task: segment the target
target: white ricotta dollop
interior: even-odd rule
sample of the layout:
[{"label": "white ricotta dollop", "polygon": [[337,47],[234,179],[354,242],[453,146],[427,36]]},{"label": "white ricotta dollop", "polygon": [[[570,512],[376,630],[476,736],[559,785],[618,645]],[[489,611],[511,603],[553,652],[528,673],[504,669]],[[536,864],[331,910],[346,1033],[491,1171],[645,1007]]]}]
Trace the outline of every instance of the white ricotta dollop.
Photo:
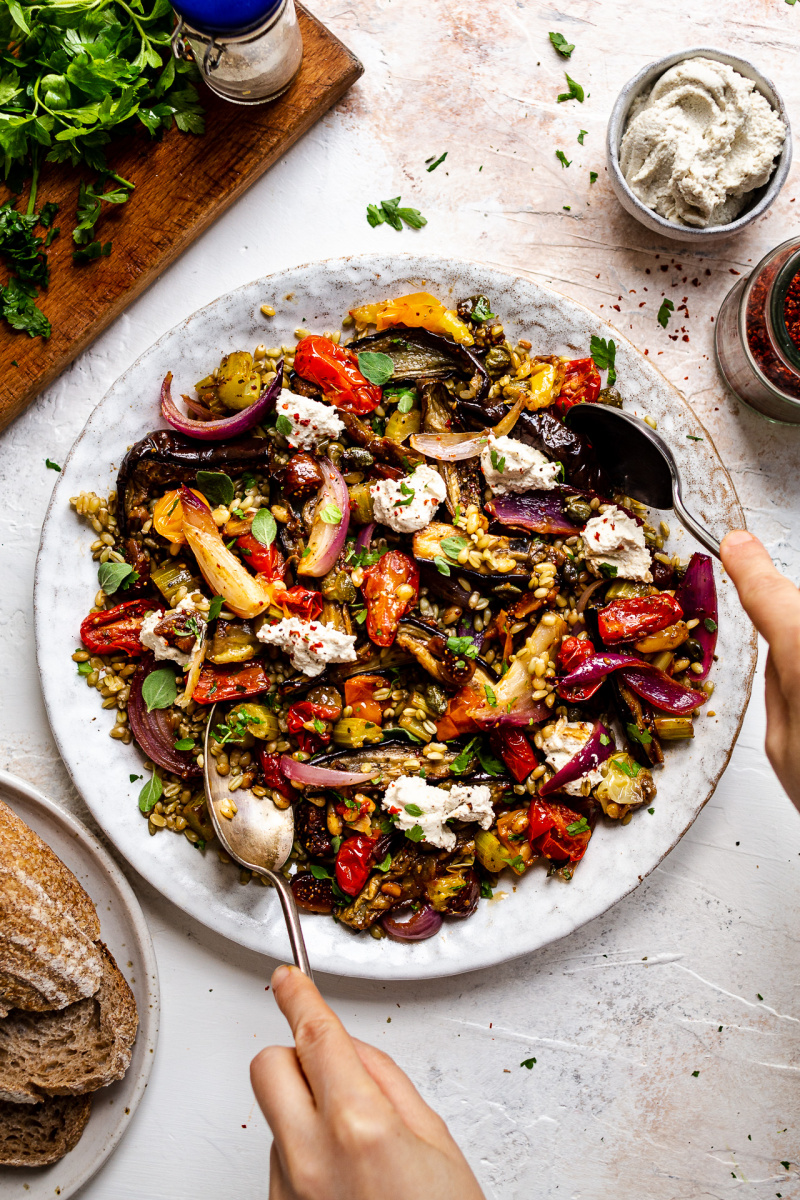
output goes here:
[{"label": "white ricotta dollop", "polygon": [[604,513],[590,519],[582,532],[586,562],[599,570],[604,566],[616,568],[616,576],[633,581],[652,582],[650,554],[646,547],[643,528],[617,506],[610,506]]},{"label": "white ricotta dollop", "polygon": [[413,533],[429,525],[439,505],[446,499],[446,489],[443,479],[437,470],[426,465],[419,465],[412,474],[400,480],[383,480],[370,487],[375,520],[401,533]]},{"label": "white ricotta dollop", "polygon": [[276,403],[276,414],[289,420],[292,426],[291,432],[283,434],[292,448],[308,450],[313,449],[324,439],[329,438],[335,439],[344,428],[344,424],[331,405],[303,396],[294,394],[287,389],[283,389]]},{"label": "white ricotta dollop", "polygon": [[[200,639],[196,637],[192,652],[186,653],[169,645],[165,638],[155,633],[155,627],[165,618],[164,610],[158,610],[145,616],[140,632],[140,644],[153,651],[156,660],[174,661],[181,666],[187,666],[193,653],[198,647]],[[190,596],[186,596],[169,612],[197,612],[196,607]]]},{"label": "white ricotta dollop", "polygon": [[356,661],[355,637],[318,622],[304,622],[295,617],[284,618],[275,624],[264,624],[257,633],[258,639],[269,645],[277,646],[289,656],[295,669],[309,676],[319,675],[328,663],[340,663]]},{"label": "white ricotta dollop", "polygon": [[[585,722],[569,722],[562,716],[550,730],[549,736],[544,736],[541,748],[544,752],[547,762],[557,773],[571,760],[590,739],[593,728],[592,724]],[[562,791],[575,796],[585,796],[604,777],[599,769],[594,769],[578,779],[563,786]]]},{"label": "white ricotta dollop", "polygon": [[728,65],[702,57],[686,59],[665,72],[647,95],[635,100],[620,147],[620,167],[634,194],[647,206],[670,221],[696,227],[716,226],[732,221],[743,210],[747,194],[768,181],[786,136],[784,121],[752,83]]},{"label": "white ricotta dollop", "polygon": [[557,486],[556,481],[561,469],[561,464],[549,461],[539,450],[506,436],[496,437],[490,433],[486,445],[481,453],[480,462],[487,484],[495,494],[519,493],[531,490],[549,490]]},{"label": "white ricotta dollop", "polygon": [[457,840],[455,832],[444,824],[453,818],[465,822],[476,822],[484,829],[489,829],[494,818],[489,786],[457,784],[449,790],[427,784],[423,779],[415,776],[402,776],[389,784],[382,800],[382,807],[396,818],[396,827],[401,830],[409,830],[418,826],[424,831],[424,839],[428,844],[447,850],[454,849]]}]

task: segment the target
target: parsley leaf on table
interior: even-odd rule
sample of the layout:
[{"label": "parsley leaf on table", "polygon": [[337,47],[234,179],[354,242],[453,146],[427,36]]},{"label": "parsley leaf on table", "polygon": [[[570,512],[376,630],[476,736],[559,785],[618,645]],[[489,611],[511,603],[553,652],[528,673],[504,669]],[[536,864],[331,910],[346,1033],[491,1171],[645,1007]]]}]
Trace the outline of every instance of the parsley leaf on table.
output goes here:
[{"label": "parsley leaf on table", "polygon": [[566,156],[562,150],[559,149],[555,151],[555,154],[562,166],[562,168],[568,168],[571,164],[571,160],[568,160]]},{"label": "parsley leaf on table", "polygon": [[576,46],[569,43],[560,32],[549,32],[549,38],[555,50],[563,57],[569,59]]},{"label": "parsley leaf on table", "polygon": [[670,321],[670,315],[674,310],[674,304],[669,298],[664,298],[661,303],[657,316],[658,323],[665,329]]},{"label": "parsley leaf on table", "polygon": [[399,232],[403,230],[403,222],[411,228],[418,229],[426,225],[427,221],[418,210],[410,207],[400,207],[400,196],[393,199],[381,201],[380,205],[368,204],[367,209],[367,221],[373,228],[386,222]]},{"label": "parsley leaf on table", "polygon": [[573,79],[565,72],[565,76],[569,90],[567,92],[559,94],[557,98],[557,103],[562,103],[574,99],[581,103],[584,103],[585,95],[583,87]]}]

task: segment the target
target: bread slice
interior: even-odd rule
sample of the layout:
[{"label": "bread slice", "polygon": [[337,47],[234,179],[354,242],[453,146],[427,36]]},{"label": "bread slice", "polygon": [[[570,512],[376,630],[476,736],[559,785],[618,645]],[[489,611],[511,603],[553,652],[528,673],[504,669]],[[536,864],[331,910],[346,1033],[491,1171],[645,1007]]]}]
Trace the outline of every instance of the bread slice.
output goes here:
[{"label": "bread slice", "polygon": [[96,996],[79,1001],[62,1010],[53,1012],[31,1012],[15,1009],[0,1023],[0,1099],[17,1104],[36,1105],[46,1095],[77,1095],[92,1091],[122,1077],[129,1066],[138,1020],[133,994],[107,948],[102,943],[103,979]]},{"label": "bread slice", "polygon": [[37,1105],[15,1104],[0,1101],[0,1166],[37,1167],[54,1163],[75,1147],[81,1136],[89,1119],[92,1101],[90,1095],[48,1098]]},{"label": "bread slice", "polygon": [[62,1008],[96,992],[102,977],[101,955],[95,944],[101,932],[94,905],[75,877],[46,844],[13,813],[11,809],[0,800],[0,1017],[13,1008],[39,1011]]}]

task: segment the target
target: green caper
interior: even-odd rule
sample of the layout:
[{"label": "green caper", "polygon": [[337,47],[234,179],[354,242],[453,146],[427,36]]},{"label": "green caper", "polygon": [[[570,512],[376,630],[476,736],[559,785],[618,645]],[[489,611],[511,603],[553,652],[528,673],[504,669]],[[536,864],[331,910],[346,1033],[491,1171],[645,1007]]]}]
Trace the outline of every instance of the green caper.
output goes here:
[{"label": "green caper", "polygon": [[348,572],[334,568],[322,581],[321,589],[324,597],[328,600],[338,603],[352,603],[356,597],[356,590]]},{"label": "green caper", "polygon": [[585,524],[592,517],[592,510],[588,502],[579,497],[571,496],[565,500],[564,507],[566,515],[577,524]]},{"label": "green caper", "polygon": [[599,393],[598,398],[598,402],[617,408],[623,408],[623,400],[618,390],[614,387],[605,387]]},{"label": "green caper", "polygon": [[699,642],[694,638],[690,638],[682,645],[681,650],[692,662],[697,662],[702,661],[704,654],[703,648]]},{"label": "green caper", "polygon": [[447,706],[447,696],[443,688],[436,684],[429,684],[425,689],[425,698],[428,707],[432,713],[440,716],[445,713]]},{"label": "green caper", "polygon": [[374,464],[374,456],[367,450],[360,447],[347,447],[341,457],[341,465],[349,470],[363,470]]},{"label": "green caper", "polygon": [[495,378],[499,378],[505,374],[510,370],[512,363],[511,357],[507,350],[500,347],[496,347],[487,352],[484,362],[486,370],[490,377]]}]

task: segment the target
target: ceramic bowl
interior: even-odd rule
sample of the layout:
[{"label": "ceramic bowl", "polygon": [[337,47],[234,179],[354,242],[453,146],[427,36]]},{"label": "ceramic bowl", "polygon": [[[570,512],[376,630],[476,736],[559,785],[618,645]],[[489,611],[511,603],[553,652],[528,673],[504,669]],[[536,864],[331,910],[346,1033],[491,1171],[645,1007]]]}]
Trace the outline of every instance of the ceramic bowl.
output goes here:
[{"label": "ceramic bowl", "polygon": [[[635,75],[622,89],[612,110],[607,129],[607,161],[611,185],[622,207],[651,231],[685,243],[722,241],[735,235],[762,215],[774,201],[788,177],[792,155],[792,140],[790,124],[783,100],[772,81],[750,62],[724,51],[702,46],[676,52],[651,63]],[[684,225],[667,220],[648,207],[633,193],[622,173],[619,161],[619,149],[631,107],[638,96],[650,89],[667,70],[688,58],[705,57],[730,66],[740,74],[754,82],[757,89],[780,115],[786,125],[786,136],[782,150],[772,174],[766,185],[752,191],[747,207],[736,220],[723,225],[701,228]]]}]

